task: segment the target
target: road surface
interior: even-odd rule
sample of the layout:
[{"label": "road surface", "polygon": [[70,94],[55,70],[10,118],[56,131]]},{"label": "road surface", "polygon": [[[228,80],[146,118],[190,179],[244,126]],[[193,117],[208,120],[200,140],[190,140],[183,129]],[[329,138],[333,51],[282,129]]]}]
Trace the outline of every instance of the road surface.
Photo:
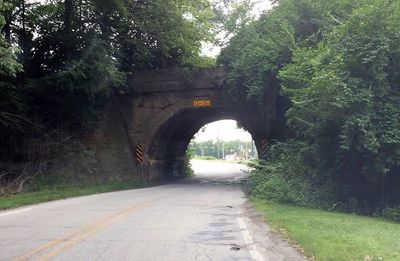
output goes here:
[{"label": "road surface", "polygon": [[208,161],[192,161],[196,176],[180,182],[156,187],[101,194],[56,201],[3,212],[0,212],[0,260],[68,260],[77,261],[102,260],[106,261],[115,260],[180,260],[269,260],[273,261],[286,260],[303,260],[302,256],[272,231],[251,208],[240,184],[245,177],[242,165],[229,163]]}]

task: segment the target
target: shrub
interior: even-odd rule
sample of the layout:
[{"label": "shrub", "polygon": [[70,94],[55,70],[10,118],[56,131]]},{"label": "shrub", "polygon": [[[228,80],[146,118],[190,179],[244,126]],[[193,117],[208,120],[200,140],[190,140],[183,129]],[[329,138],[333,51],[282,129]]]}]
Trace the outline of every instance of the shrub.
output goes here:
[{"label": "shrub", "polygon": [[299,206],[313,206],[313,201],[311,185],[307,179],[291,179],[286,176],[283,171],[283,164],[277,163],[276,162],[268,165],[259,164],[259,169],[253,171],[249,178],[248,183],[251,195],[255,197],[284,204],[291,204]]},{"label": "shrub", "polygon": [[382,215],[385,218],[390,219],[396,221],[400,221],[400,206],[397,206],[399,207],[391,208],[387,207],[383,210]]},{"label": "shrub", "polygon": [[277,143],[271,146],[268,152],[268,157],[266,161],[260,161],[252,164],[252,167],[256,169],[251,175],[249,179],[249,183],[250,193],[252,196],[279,203],[313,207],[315,204],[315,200],[311,181],[312,173],[304,162],[304,158],[309,154],[305,153],[305,149],[302,143],[289,141],[285,143]]}]

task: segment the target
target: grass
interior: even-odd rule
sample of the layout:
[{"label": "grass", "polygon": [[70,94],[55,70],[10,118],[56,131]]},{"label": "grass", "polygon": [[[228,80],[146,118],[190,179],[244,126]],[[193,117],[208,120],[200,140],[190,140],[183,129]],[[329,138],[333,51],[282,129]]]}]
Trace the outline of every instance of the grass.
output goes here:
[{"label": "grass", "polygon": [[63,186],[57,186],[45,188],[41,188],[40,190],[32,192],[27,192],[4,197],[0,197],[0,210],[3,210],[33,204],[49,201],[93,194],[100,193],[122,190],[144,187],[145,183],[142,181],[130,181],[132,182],[116,183],[108,183],[88,185],[76,186],[67,185]]},{"label": "grass", "polygon": [[258,199],[252,199],[256,209],[264,213],[267,221],[271,223],[273,227],[284,232],[289,239],[299,244],[304,250],[307,255],[321,261],[350,261],[354,260],[367,261],[379,260],[390,261],[400,261],[400,224],[384,220],[360,216],[349,214],[337,213],[314,209],[308,209],[297,207],[266,202]]}]

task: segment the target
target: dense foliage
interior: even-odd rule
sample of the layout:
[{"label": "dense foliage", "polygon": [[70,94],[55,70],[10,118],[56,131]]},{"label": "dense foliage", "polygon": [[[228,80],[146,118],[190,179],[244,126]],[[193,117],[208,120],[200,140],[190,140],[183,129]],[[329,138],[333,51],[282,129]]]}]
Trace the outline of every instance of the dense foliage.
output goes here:
[{"label": "dense foliage", "polygon": [[267,166],[262,167],[253,178],[252,184],[253,192],[263,197],[289,203],[337,208],[373,214],[385,212],[395,216],[395,208],[400,208],[400,129],[400,1],[365,0],[361,1],[343,0],[326,1],[320,0],[280,0],[278,6],[267,12],[257,21],[249,24],[234,37],[219,59],[228,66],[230,87],[246,99],[263,104],[270,90],[277,89],[290,100],[291,106],[287,113],[287,123],[292,132],[288,138],[271,147]]},{"label": "dense foliage", "polygon": [[[92,141],[100,131],[99,124],[107,120],[106,105],[112,106],[118,99],[110,98],[124,91],[129,76],[140,70],[180,67],[200,67],[212,65],[216,61],[200,56],[202,44],[213,40],[216,29],[217,12],[209,0],[48,0],[44,1],[10,0],[0,0],[0,195],[13,193],[44,178],[64,180],[68,183],[79,182],[78,172],[84,179],[98,181],[104,178],[110,180],[132,175],[121,175],[122,171],[133,173],[122,162],[120,153],[110,145],[107,149]],[[108,155],[106,164],[100,157],[104,154]],[[111,161],[115,161],[115,168],[110,171]]]},{"label": "dense foliage", "polygon": [[[21,127],[21,121],[22,119],[21,112],[23,108],[22,98],[16,89],[15,82],[16,74],[22,70],[22,66],[17,61],[16,55],[17,51],[15,48],[11,48],[2,34],[0,34],[0,142],[8,142],[13,143],[8,138],[12,132],[19,130]],[[0,0],[0,12],[4,12],[8,7]],[[4,26],[5,22],[4,17],[0,15],[0,27]]]},{"label": "dense foliage", "polygon": [[179,66],[206,66],[213,62],[200,56],[201,43],[213,40],[215,12],[208,0],[159,0],[149,1],[127,0],[55,0],[45,1],[1,0],[0,5],[0,116],[0,131],[1,157],[13,157],[17,154],[22,141],[41,136],[56,129],[74,133],[93,127],[100,115],[99,110],[105,104],[105,100],[115,89],[124,87],[128,75],[143,69],[169,68]]}]

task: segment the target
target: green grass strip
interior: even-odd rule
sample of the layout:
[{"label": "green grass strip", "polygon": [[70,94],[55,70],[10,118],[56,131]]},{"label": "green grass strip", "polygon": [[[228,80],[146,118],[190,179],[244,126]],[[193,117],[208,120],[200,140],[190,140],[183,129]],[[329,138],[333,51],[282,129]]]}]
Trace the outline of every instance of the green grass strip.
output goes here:
[{"label": "green grass strip", "polygon": [[262,200],[252,199],[256,209],[264,213],[266,220],[271,223],[274,228],[284,230],[287,237],[302,246],[306,254],[313,257],[317,260],[324,261],[370,261],[374,260],[395,261],[400,261],[400,224],[379,219],[372,218],[349,214],[337,213],[314,209],[308,209],[297,207],[266,202]]},{"label": "green grass strip", "polygon": [[74,186],[59,186],[44,188],[37,191],[18,194],[13,195],[4,197],[0,197],[0,210],[14,208],[26,205],[34,204],[49,201],[68,198],[72,197],[88,195],[99,193],[109,192],[121,190],[132,189],[146,186],[143,181],[133,181],[132,182],[116,183],[110,183],[90,185]]}]

